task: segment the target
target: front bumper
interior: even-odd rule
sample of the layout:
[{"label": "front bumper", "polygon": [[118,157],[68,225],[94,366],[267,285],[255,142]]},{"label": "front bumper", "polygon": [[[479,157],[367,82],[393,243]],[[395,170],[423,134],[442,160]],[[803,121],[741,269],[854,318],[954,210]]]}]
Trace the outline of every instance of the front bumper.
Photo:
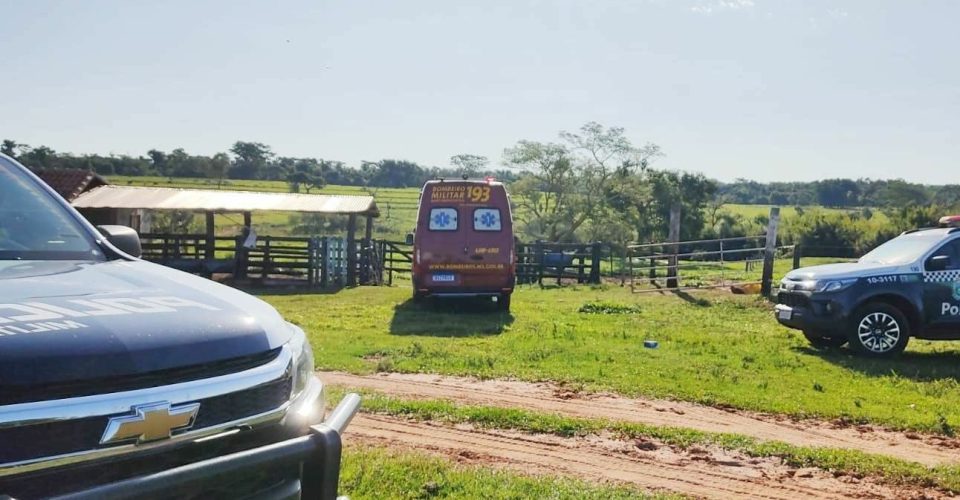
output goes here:
[{"label": "front bumper", "polygon": [[[336,481],[332,486],[333,496],[308,494],[312,490],[328,491],[330,478],[336,479],[339,472],[339,435],[357,410],[359,398],[349,396],[323,424],[325,400],[324,385],[312,373],[300,392],[278,408],[245,419],[177,435],[169,439],[138,445],[124,445],[0,469],[0,495],[21,499],[54,497],[73,498],[230,498],[287,498],[292,491],[296,494],[290,498],[334,498],[336,491]],[[155,495],[144,495],[140,489],[141,480],[150,483],[157,476],[161,484],[172,485],[169,478],[179,470],[189,471],[178,487],[170,486]],[[275,448],[310,437],[310,447],[302,443],[295,450],[299,450],[300,461],[277,455]],[[257,457],[264,453],[269,457],[281,457],[264,461],[262,468]],[[280,368],[293,366],[282,356],[279,361]],[[335,443],[336,461],[327,449]],[[306,477],[327,478],[309,484]],[[312,472],[303,473],[307,461],[315,464],[308,467]],[[102,497],[100,492],[104,487],[112,496]],[[196,392],[201,389],[184,387],[184,392]],[[245,372],[239,379],[251,377],[250,372]],[[126,484],[133,489],[114,489]],[[327,428],[333,429],[336,436],[330,436]],[[268,373],[263,379],[270,379],[275,375]]]},{"label": "front bumper", "polygon": [[299,477],[290,478],[263,489],[248,492],[240,498],[303,498],[333,500],[337,498],[342,446],[341,435],[359,409],[360,396],[349,393],[323,423],[309,426],[309,434],[243,451],[194,463],[147,475],[136,477],[57,497],[61,499],[80,500],[142,498],[164,497],[175,491],[187,489],[196,491],[248,472],[252,473],[267,468],[300,468]]},{"label": "front bumper", "polygon": [[832,335],[842,335],[846,322],[846,313],[842,302],[833,297],[821,297],[815,294],[794,292],[790,293],[780,292],[773,314],[779,323],[790,328],[816,333]]}]

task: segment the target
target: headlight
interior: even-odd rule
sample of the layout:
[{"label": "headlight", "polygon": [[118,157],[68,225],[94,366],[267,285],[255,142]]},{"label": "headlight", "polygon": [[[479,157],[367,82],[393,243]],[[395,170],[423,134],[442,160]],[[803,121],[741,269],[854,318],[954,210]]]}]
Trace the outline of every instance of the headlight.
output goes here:
[{"label": "headlight", "polygon": [[847,288],[857,282],[856,278],[852,279],[834,280],[819,280],[817,281],[813,290],[815,292],[836,292]]},{"label": "headlight", "polygon": [[292,330],[294,334],[288,345],[293,355],[293,380],[292,397],[299,395],[305,388],[314,370],[314,359],[311,347],[302,329],[295,325],[288,323],[288,327]]}]

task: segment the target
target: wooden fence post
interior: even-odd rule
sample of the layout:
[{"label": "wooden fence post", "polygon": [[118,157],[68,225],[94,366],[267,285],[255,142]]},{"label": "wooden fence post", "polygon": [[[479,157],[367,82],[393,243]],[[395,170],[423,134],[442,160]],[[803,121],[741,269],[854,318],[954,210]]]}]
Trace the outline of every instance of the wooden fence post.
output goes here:
[{"label": "wooden fence post", "polygon": [[802,253],[802,248],[800,244],[794,245],[793,258],[793,268],[794,270],[799,268],[801,263]]},{"label": "wooden fence post", "polygon": [[262,238],[264,242],[264,247],[262,257],[262,279],[265,283],[268,278],[271,258],[270,251],[270,236],[266,236]]},{"label": "wooden fence post", "polygon": [[205,213],[205,254],[204,256],[206,260],[211,260],[215,259],[215,228],[214,213],[209,211]]},{"label": "wooden fence post", "polygon": [[320,278],[320,284],[321,288],[327,288],[329,281],[329,276],[331,268],[330,255],[329,250],[328,237],[321,238],[320,257],[320,266],[321,271]]},{"label": "wooden fence post", "polygon": [[307,277],[308,287],[311,288],[315,287],[316,283],[315,275],[316,265],[316,237],[310,237],[307,242]]},{"label": "wooden fence post", "polygon": [[602,260],[601,249],[601,242],[593,242],[591,249],[591,266],[589,279],[589,283],[594,284],[599,284],[601,281],[600,265]]},{"label": "wooden fence post", "polygon": [[538,283],[542,288],[543,284],[544,267],[543,250],[543,244],[542,240],[536,240],[535,245],[535,256],[537,267],[537,277]]},{"label": "wooden fence post", "polygon": [[761,281],[761,295],[768,298],[771,292],[777,234],[780,216],[780,207],[771,207],[766,236],[763,264],[763,271]]},{"label": "wooden fence post", "polygon": [[668,239],[670,251],[670,256],[668,259],[667,280],[666,284],[667,288],[677,288],[679,285],[678,274],[678,260],[680,231],[681,206],[679,203],[675,203],[671,206],[670,213],[669,230]]}]

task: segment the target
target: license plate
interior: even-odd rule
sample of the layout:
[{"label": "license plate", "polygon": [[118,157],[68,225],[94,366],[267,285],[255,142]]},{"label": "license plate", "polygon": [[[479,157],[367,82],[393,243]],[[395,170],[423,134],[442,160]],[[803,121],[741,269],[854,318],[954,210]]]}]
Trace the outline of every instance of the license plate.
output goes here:
[{"label": "license plate", "polygon": [[790,309],[782,309],[778,310],[778,319],[785,320],[790,320],[792,316],[792,310]]},{"label": "license plate", "polygon": [[451,282],[455,281],[455,275],[448,273],[441,274],[433,274],[432,278],[434,282]]}]

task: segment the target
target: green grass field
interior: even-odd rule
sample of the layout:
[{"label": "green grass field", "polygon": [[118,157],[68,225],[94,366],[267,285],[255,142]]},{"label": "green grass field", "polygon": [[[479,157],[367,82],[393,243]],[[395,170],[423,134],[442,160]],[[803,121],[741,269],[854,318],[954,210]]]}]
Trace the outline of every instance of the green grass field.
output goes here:
[{"label": "green grass field", "polygon": [[419,454],[399,452],[381,448],[350,447],[345,450],[340,488],[354,499],[415,499],[432,498],[465,499],[495,498],[502,499],[606,499],[681,498],[675,495],[647,494],[633,488],[590,484],[582,481],[547,477],[527,477],[519,474],[484,468],[458,466],[444,460]]},{"label": "green grass field", "polygon": [[[958,344],[912,341],[905,355],[895,360],[866,360],[844,350],[822,352],[811,349],[799,333],[779,326],[772,317],[771,305],[755,296],[733,296],[723,292],[693,292],[689,294],[633,294],[619,287],[545,289],[522,287],[515,296],[512,315],[462,303],[416,306],[409,299],[409,288],[402,286],[348,289],[334,294],[264,295],[285,317],[303,326],[312,336],[318,367],[363,373],[376,371],[427,372],[484,377],[512,377],[533,381],[550,380],[582,386],[590,390],[609,390],[625,394],[679,399],[789,415],[839,418],[949,434],[960,422],[960,354]],[[658,349],[644,349],[641,344],[648,338],[661,342]]]}]

